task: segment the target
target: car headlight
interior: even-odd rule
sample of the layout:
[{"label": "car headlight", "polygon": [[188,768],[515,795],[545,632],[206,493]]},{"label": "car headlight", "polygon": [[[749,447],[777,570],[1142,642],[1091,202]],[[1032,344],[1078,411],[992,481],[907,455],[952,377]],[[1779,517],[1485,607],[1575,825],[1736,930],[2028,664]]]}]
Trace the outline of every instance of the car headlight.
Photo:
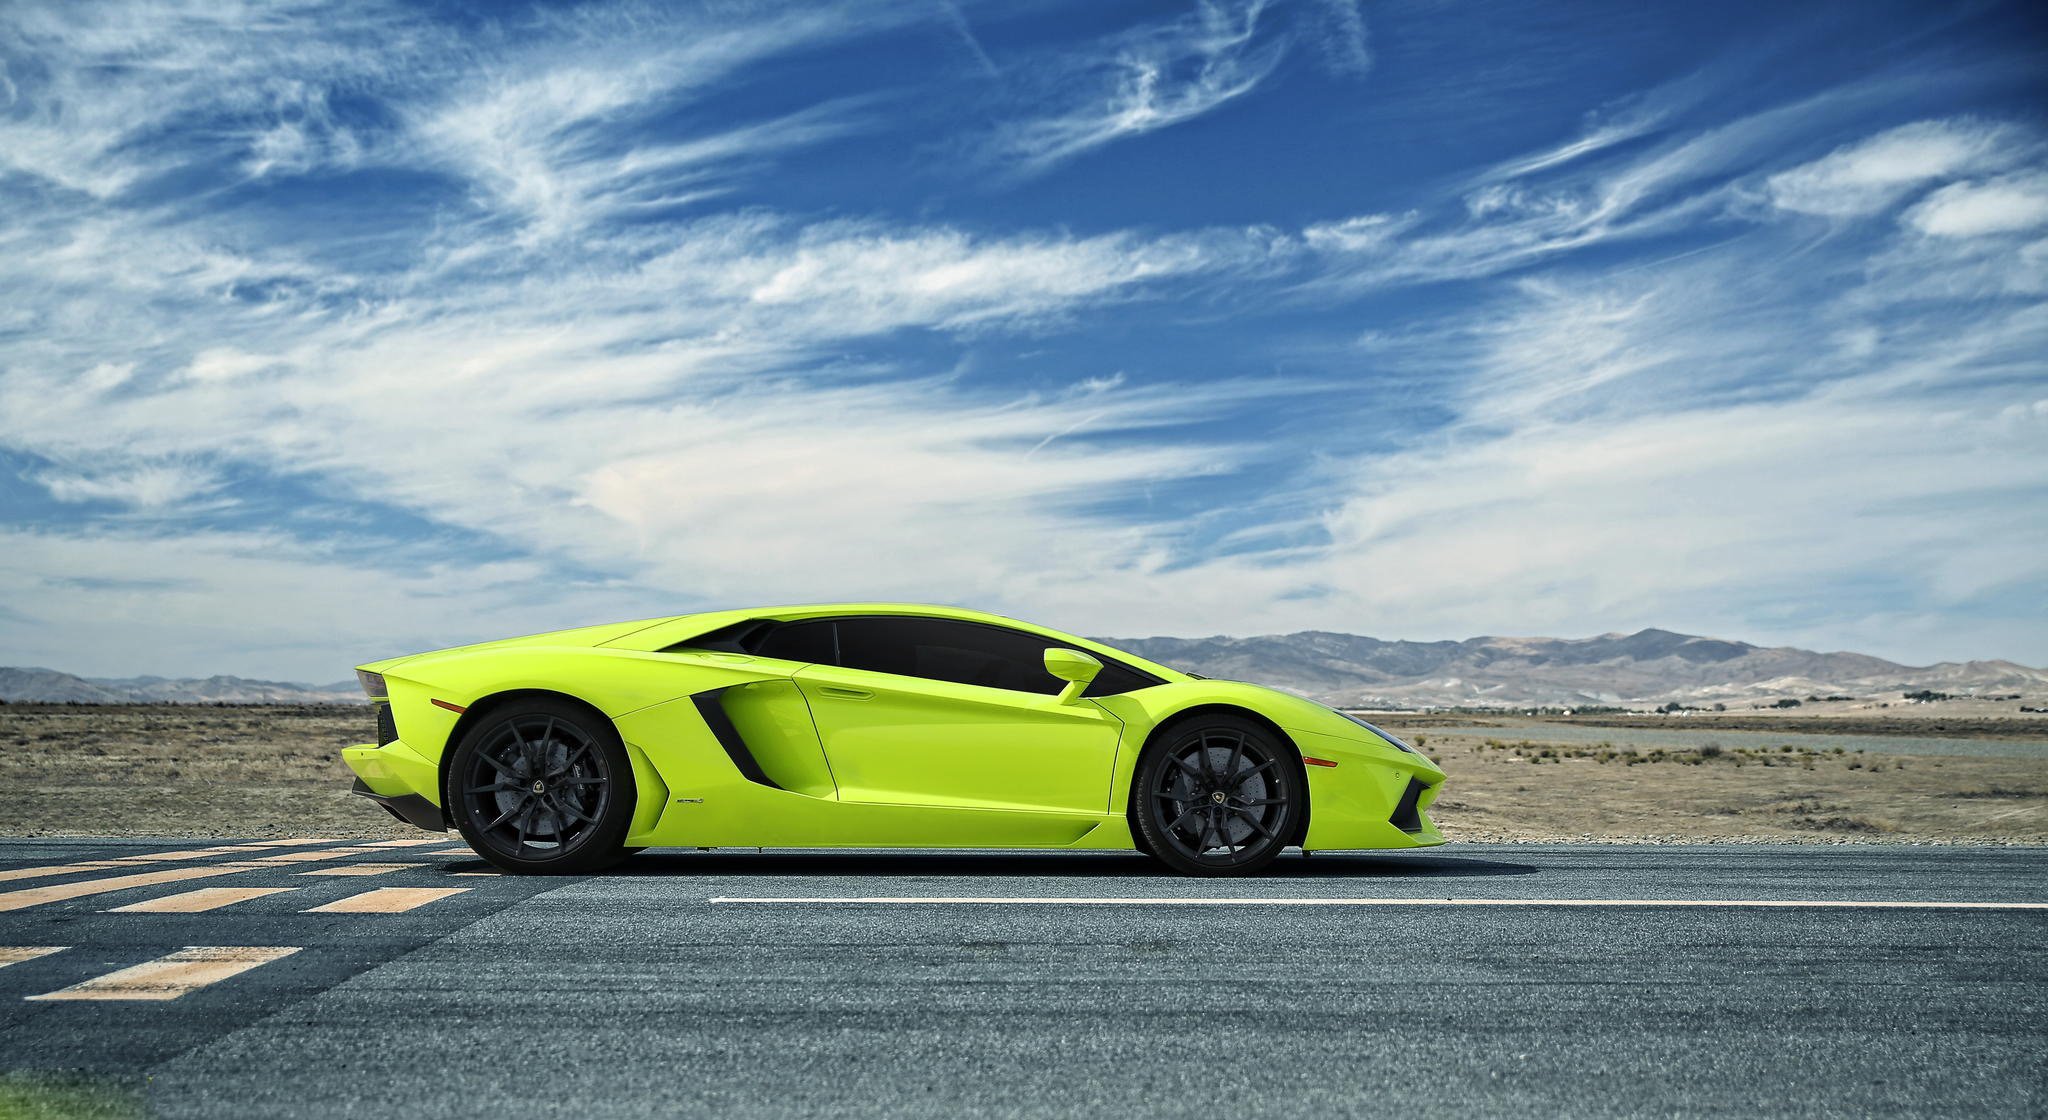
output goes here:
[{"label": "car headlight", "polygon": [[1397,736],[1353,714],[1335,709],[1331,709],[1348,720],[1366,729],[1397,749],[1409,753],[1417,753],[1414,748]]},{"label": "car headlight", "polygon": [[381,674],[358,669],[356,675],[360,686],[367,697],[373,700],[385,700],[388,695],[384,679]]}]

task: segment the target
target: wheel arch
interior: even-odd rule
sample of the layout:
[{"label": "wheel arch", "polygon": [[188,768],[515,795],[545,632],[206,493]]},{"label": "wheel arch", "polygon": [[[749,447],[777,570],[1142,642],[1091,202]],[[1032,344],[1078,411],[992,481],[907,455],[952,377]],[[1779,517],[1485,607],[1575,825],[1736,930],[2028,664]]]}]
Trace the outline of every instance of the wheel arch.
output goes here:
[{"label": "wheel arch", "polygon": [[[1299,845],[1306,836],[1313,810],[1313,797],[1308,785],[1300,745],[1288,732],[1272,719],[1250,707],[1226,702],[1207,702],[1195,704],[1175,712],[1156,723],[1137,754],[1133,775],[1149,752],[1179,726],[1206,715],[1226,715],[1247,720],[1262,727],[1293,752],[1303,798],[1299,824],[1288,842],[1289,846]],[[1139,787],[1133,779],[1127,796],[1126,819],[1130,822],[1134,837],[1138,835],[1135,816]]]},{"label": "wheel arch", "polygon": [[540,688],[515,688],[484,696],[467,706],[451,729],[440,753],[438,785],[444,811],[449,812],[448,781],[453,758],[462,740],[476,726],[500,710],[522,701],[545,700],[564,702],[586,711],[623,742],[623,737],[614,721],[599,708],[586,699],[559,690]]}]

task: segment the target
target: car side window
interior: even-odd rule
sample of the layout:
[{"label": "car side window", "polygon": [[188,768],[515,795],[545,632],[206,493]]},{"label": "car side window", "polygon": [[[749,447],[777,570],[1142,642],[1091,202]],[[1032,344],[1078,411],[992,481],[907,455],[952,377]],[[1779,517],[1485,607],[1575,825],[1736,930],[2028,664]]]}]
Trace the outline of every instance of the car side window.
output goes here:
[{"label": "car side window", "polygon": [[[1055,696],[1064,685],[1044,669],[1043,651],[1061,646],[1057,641],[989,624],[910,616],[869,616],[777,622],[752,618],[669,646],[670,651],[707,650],[751,654],[767,658],[829,665]],[[1162,683],[1158,678],[1103,656],[1103,667],[1082,695],[1090,697],[1115,695]]]},{"label": "car side window", "polygon": [[[1049,639],[992,625],[912,616],[871,616],[837,620],[838,664],[850,668],[1046,695],[1056,695],[1064,684],[1045,670],[1044,651],[1060,644]],[[1108,695],[1159,682],[1108,660],[1084,695]]]},{"label": "car side window", "polygon": [[749,645],[747,652],[768,658],[823,664],[838,664],[835,620],[826,619],[784,623],[776,625]]}]

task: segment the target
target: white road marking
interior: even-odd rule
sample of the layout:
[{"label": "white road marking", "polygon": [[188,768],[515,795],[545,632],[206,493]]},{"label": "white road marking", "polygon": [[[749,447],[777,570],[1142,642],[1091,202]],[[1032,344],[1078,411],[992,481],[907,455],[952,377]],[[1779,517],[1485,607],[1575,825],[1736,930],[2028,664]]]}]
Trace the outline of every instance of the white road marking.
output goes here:
[{"label": "white road marking", "polygon": [[375,848],[393,848],[412,847],[445,843],[446,836],[438,836],[426,838],[386,840],[364,845]]},{"label": "white road marking", "polygon": [[376,875],[425,866],[417,863],[355,863],[315,869],[299,873],[311,876],[367,876]]},{"label": "white road marking", "polygon": [[264,847],[252,845],[231,845],[192,850],[159,852],[122,857],[117,862],[129,863],[169,862],[202,859],[218,854],[268,851]]},{"label": "white road marking", "polygon": [[317,850],[301,850],[259,857],[252,862],[264,864],[284,864],[322,861],[355,855],[368,854],[387,854],[376,849],[365,847],[345,847]]},{"label": "white road marking", "polygon": [[305,913],[397,913],[412,910],[447,897],[466,892],[471,888],[379,888],[366,891],[306,910]]},{"label": "white road marking", "polygon": [[157,959],[90,979],[57,991],[24,998],[42,1001],[81,1000],[131,1000],[164,1001],[178,998],[190,992],[300,951],[297,947],[194,947],[186,948]]},{"label": "white road marking", "polygon": [[158,885],[186,880],[236,874],[252,869],[251,864],[191,866],[32,888],[0,892],[0,911],[11,911],[58,901],[144,886]]},{"label": "white road marking", "polygon": [[148,900],[110,909],[108,913],[194,913],[207,912],[246,901],[297,889],[286,887],[257,887],[239,888],[215,887],[200,889]]},{"label": "white road marking", "polygon": [[28,878],[53,876],[124,867],[123,863],[111,861],[92,861],[67,864],[23,867],[0,871],[0,881],[10,881]]},{"label": "white road marking", "polygon": [[0,881],[68,874],[77,872],[163,862],[175,862],[197,860],[220,854],[268,851],[268,848],[245,845],[229,845],[203,849],[160,852],[65,864],[33,866],[0,870]]},{"label": "white road marking", "polygon": [[2048,910],[2048,902],[1698,899],[1542,899],[1520,898],[1213,898],[1030,896],[1007,897],[949,896],[857,896],[729,897],[710,897],[709,903],[761,905],[788,904],[838,904],[891,906],[932,905],[1092,905],[1115,906],[1245,906],[1370,907],[1435,906],[1599,908],[1634,907],[2000,910]]},{"label": "white road marking", "polygon": [[0,946],[0,967],[36,959],[63,951],[67,946],[36,946],[30,947]]}]

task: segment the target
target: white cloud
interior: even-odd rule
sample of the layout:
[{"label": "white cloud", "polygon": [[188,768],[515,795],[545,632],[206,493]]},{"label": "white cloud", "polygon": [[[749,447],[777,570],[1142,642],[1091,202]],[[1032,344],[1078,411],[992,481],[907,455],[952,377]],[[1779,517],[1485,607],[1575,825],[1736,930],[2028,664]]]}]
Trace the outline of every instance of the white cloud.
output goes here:
[{"label": "white cloud", "polygon": [[[1016,579],[1052,541],[1110,567],[1137,564],[1167,548],[1175,530],[1092,516],[1084,507],[1159,484],[1231,470],[1240,458],[1229,445],[1188,446],[1164,435],[1129,447],[1128,434],[1225,416],[1242,401],[1290,391],[1285,381],[1203,387],[1130,387],[1105,368],[1068,370],[1069,393],[1021,394],[835,359],[855,339],[901,330],[1022,330],[1259,257],[1260,241],[1233,235],[978,236],[956,229],[842,221],[809,226],[756,214],[664,226],[665,250],[651,255],[511,256],[538,266],[531,275],[488,268],[426,292],[439,258],[389,280],[327,276],[276,308],[225,298],[215,283],[145,273],[126,284],[92,284],[91,257],[73,256],[64,303],[79,316],[34,338],[37,360],[0,362],[0,446],[67,463],[116,449],[149,462],[213,461],[258,478],[314,478],[330,498],[398,509],[489,552],[519,551],[528,571],[604,571],[615,589],[587,597],[539,577],[502,591],[495,620],[465,619],[420,645],[528,627],[572,601],[611,613],[662,613],[716,602],[814,598],[829,567],[833,594],[1021,604]],[[51,471],[41,480],[63,501],[116,500],[163,515],[212,496],[206,475],[156,467]],[[401,580],[342,631],[319,629],[274,657],[300,667],[350,641],[421,632]],[[317,547],[289,551],[256,578],[275,582],[297,564],[309,600],[336,595]],[[236,601],[244,565],[177,567],[193,596]],[[77,546],[139,555],[102,560],[108,573],[147,568],[148,541],[82,530]],[[39,276],[67,246],[28,242],[0,264],[0,281]],[[104,243],[122,243],[137,227],[107,218]],[[88,614],[86,604],[49,604],[52,617]],[[80,394],[81,376],[105,391]]]},{"label": "white cloud", "polygon": [[[1914,399],[1861,399],[1848,390],[1786,402],[1527,426],[1501,438],[1474,438],[1360,465],[1361,491],[1328,518],[1332,543],[1322,578],[1346,595],[1352,608],[1402,632],[1467,633],[1506,618],[1549,632],[1581,633],[1596,627],[1660,623],[1740,633],[1749,619],[1803,612],[1814,586],[1858,581],[1901,582],[1896,595],[1952,604],[2036,577],[2039,565],[2026,554],[2048,547],[2048,524],[2012,514],[2048,489],[2048,446],[2002,427],[1992,397],[1934,410]],[[1885,448],[1874,471],[1871,447]]]},{"label": "white cloud", "polygon": [[1321,26],[1315,39],[1327,67],[1335,73],[1355,76],[1365,73],[1373,64],[1368,35],[1359,0],[1317,0],[1321,11]]},{"label": "white cloud", "polygon": [[1917,187],[1939,180],[1999,167],[2011,159],[2020,139],[2009,127],[1964,119],[1923,121],[1894,128],[1857,143],[1845,145],[1815,161],[1769,177],[1766,186],[1771,201],[1780,209],[1841,219],[1862,216],[1886,208]]},{"label": "white cloud", "polygon": [[1057,311],[1082,300],[1128,290],[1148,282],[1206,271],[1231,262],[1234,244],[1191,237],[1145,240],[1119,235],[1081,239],[1020,238],[979,242],[957,231],[938,230],[911,234],[853,225],[813,229],[788,248],[732,263],[727,272],[752,305],[789,309],[792,319],[843,334],[864,334],[912,323],[957,328],[988,319],[1012,319]]},{"label": "white cloud", "polygon": [[11,610],[0,616],[0,661],[19,665],[25,658],[90,675],[225,673],[320,683],[346,678],[353,663],[468,640],[620,616],[622,596],[599,587],[557,585],[546,602],[532,602],[530,589],[546,572],[531,562],[374,566],[277,533],[191,532],[171,536],[129,528],[66,532],[0,527],[0,598]]},{"label": "white cloud", "polygon": [[68,503],[113,502],[145,510],[158,510],[182,504],[215,488],[218,482],[212,472],[192,466],[173,464],[151,464],[90,474],[54,470],[42,473],[37,479],[56,500]]},{"label": "white cloud", "polygon": [[102,393],[115,389],[128,382],[135,372],[135,363],[109,361],[100,363],[85,371],[79,379],[79,388],[89,393]]},{"label": "white cloud", "polygon": [[1304,243],[1312,250],[1351,253],[1367,252],[1386,247],[1402,234],[1413,227],[1419,219],[1419,215],[1369,214],[1336,221],[1311,224],[1304,228],[1302,234]]},{"label": "white cloud", "polygon": [[185,370],[185,376],[194,381],[211,382],[223,382],[237,380],[275,365],[276,359],[262,355],[250,353],[229,346],[208,348],[195,355]]},{"label": "white cloud", "polygon": [[[155,175],[193,164],[243,166],[254,172],[307,168],[324,155],[353,159],[357,140],[332,127],[322,104],[322,87],[345,76],[352,84],[370,85],[420,66],[420,48],[434,37],[416,16],[378,3],[330,4],[307,0],[264,3],[241,0],[183,0],[155,3],[132,1],[90,5],[16,4],[0,7],[0,62],[10,78],[11,111],[0,116],[0,166],[97,199],[112,198]],[[218,114],[216,128],[229,158],[216,160],[217,151],[157,143],[180,120],[207,113]]]},{"label": "white cloud", "polygon": [[2048,175],[2032,174],[1978,182],[1955,183],[1935,191],[1902,216],[1905,223],[1926,234],[1945,237],[1973,237],[2030,230],[2048,223]]},{"label": "white cloud", "polygon": [[[1194,13],[1179,19],[1140,27],[1110,39],[1095,53],[1052,66],[1059,76],[1051,92],[1074,100],[1064,111],[1007,125],[996,134],[991,147],[998,158],[1029,171],[1041,170],[1117,140],[1148,133],[1204,115],[1254,90],[1277,67],[1288,43],[1283,35],[1258,41],[1265,0],[1236,3],[1200,0]],[[1356,60],[1364,51],[1361,24],[1356,45],[1339,48]]]},{"label": "white cloud", "polygon": [[882,30],[915,17],[908,10],[863,8],[837,3],[797,6],[778,13],[587,8],[558,16],[557,33],[522,44],[454,79],[430,104],[409,110],[405,158],[449,168],[472,183],[487,210],[517,218],[528,241],[542,241],[576,232],[625,207],[700,200],[724,189],[719,183],[752,160],[843,133],[853,126],[845,106],[826,105],[783,117],[674,139],[623,141],[620,135],[722,87],[736,72],[774,56]]}]

